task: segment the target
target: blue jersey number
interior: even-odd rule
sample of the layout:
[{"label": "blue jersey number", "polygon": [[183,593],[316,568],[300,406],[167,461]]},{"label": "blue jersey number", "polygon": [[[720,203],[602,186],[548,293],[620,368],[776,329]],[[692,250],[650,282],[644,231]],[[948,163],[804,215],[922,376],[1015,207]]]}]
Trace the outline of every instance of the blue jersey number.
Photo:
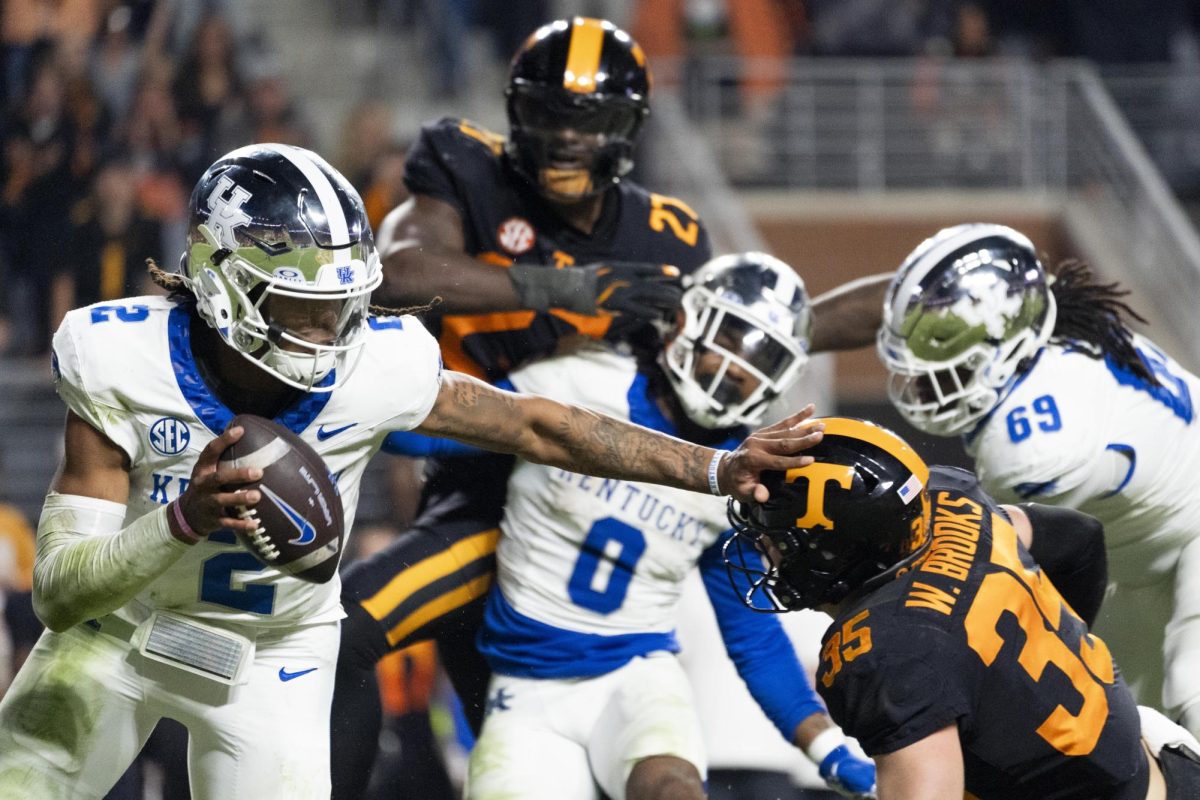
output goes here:
[{"label": "blue jersey number", "polygon": [[1006,417],[1007,429],[1012,443],[1018,443],[1028,438],[1033,434],[1034,425],[1043,432],[1054,432],[1062,429],[1062,420],[1053,395],[1043,395],[1033,400],[1029,406],[1020,406],[1011,410]]},{"label": "blue jersey number", "polygon": [[[572,601],[583,608],[603,614],[608,614],[620,608],[625,598],[636,565],[646,548],[645,538],[640,530],[608,516],[595,522],[581,546],[580,555],[568,582],[568,593]],[[612,570],[606,585],[601,589],[595,589],[592,585],[601,562],[612,564]],[[619,545],[619,552],[614,556],[607,555],[606,550],[613,541]]]},{"label": "blue jersey number", "polygon": [[114,305],[94,306],[91,311],[91,320],[92,324],[108,322],[115,314],[115,318],[123,322],[138,322],[146,320],[149,315],[149,306],[141,305],[124,306]]},{"label": "blue jersey number", "polygon": [[[211,557],[203,562],[200,601],[221,605],[236,610],[269,616],[273,611],[276,587],[272,585],[248,584],[241,588],[233,587],[233,575],[234,571],[247,572],[261,572],[265,567],[248,552],[228,552]],[[212,534],[209,539],[232,544],[237,541],[235,535],[226,529]]]}]

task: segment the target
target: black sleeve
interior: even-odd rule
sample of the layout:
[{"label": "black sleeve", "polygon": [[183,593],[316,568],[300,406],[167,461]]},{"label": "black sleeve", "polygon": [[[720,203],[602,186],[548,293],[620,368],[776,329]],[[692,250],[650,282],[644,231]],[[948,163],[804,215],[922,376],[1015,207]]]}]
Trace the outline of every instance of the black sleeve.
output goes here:
[{"label": "black sleeve", "polygon": [[1107,583],[1107,559],[1105,550],[1103,525],[1093,517],[1075,510],[1033,503],[1019,505],[1029,518],[1034,534],[1029,552],[1074,611],[1091,627],[1100,609]]},{"label": "black sleeve", "polygon": [[874,642],[871,650],[844,664],[828,687],[819,672],[817,687],[833,718],[847,734],[856,738],[867,754],[873,756],[893,752],[923,739],[953,723],[970,712],[969,670],[960,667],[955,656],[959,649],[952,640],[940,632],[920,626],[889,625],[872,626]]},{"label": "black sleeve", "polygon": [[458,181],[449,164],[459,160],[461,155],[452,151],[456,149],[451,129],[452,121],[447,119],[422,127],[419,137],[407,153],[403,179],[405,185],[411,193],[429,196],[452,205],[462,214],[464,210]]}]

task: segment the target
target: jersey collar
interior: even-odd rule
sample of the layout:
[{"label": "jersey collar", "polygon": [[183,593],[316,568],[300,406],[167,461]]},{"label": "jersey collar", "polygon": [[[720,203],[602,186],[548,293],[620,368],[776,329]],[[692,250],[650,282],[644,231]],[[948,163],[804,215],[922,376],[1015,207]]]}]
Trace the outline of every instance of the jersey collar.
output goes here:
[{"label": "jersey collar", "polygon": [[[178,304],[171,310],[168,323],[169,347],[173,371],[180,391],[198,419],[215,435],[221,434],[235,415],[215,394],[203,379],[195,359],[190,340],[190,321],[194,312],[190,304]],[[304,393],[275,417],[275,421],[298,435],[310,425],[328,403],[332,393]],[[326,386],[336,378],[332,370],[318,385]]]}]

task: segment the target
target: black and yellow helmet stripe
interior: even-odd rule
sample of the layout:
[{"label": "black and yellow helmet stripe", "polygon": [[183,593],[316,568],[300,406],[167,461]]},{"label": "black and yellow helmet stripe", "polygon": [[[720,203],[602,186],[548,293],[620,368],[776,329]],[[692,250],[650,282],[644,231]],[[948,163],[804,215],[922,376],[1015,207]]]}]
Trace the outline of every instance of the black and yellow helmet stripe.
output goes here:
[{"label": "black and yellow helmet stripe", "polygon": [[572,28],[563,79],[563,87],[571,91],[583,94],[595,92],[597,88],[596,76],[599,69],[607,31],[600,19],[577,17],[572,22]]},{"label": "black and yellow helmet stripe", "polygon": [[886,429],[862,420],[838,417],[820,418],[825,427],[824,437],[839,436],[864,441],[877,447],[893,457],[918,478],[923,488],[928,485],[929,469],[923,459],[904,441]]}]

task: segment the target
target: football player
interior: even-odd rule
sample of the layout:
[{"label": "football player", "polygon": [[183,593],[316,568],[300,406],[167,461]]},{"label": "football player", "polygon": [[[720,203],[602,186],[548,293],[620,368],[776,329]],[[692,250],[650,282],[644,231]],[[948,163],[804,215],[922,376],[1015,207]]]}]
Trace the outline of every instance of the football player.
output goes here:
[{"label": "football player", "polygon": [[[507,91],[508,139],[456,118],[426,126],[407,158],[405,181],[413,197],[384,220],[380,234],[384,281],[376,296],[388,304],[425,303],[435,294],[442,299],[434,325],[448,366],[492,381],[536,357],[548,355],[579,336],[657,346],[657,333],[644,324],[675,313],[681,291],[666,264],[687,275],[711,257],[705,226],[683,201],[650,192],[628,179],[638,135],[649,110],[650,76],[643,51],[628,34],[603,20],[577,18],[554,22],[534,32],[513,59]],[[374,666],[385,653],[433,637],[473,726],[482,722],[489,671],[475,647],[485,596],[494,574],[496,534],[513,459],[502,456],[468,456],[425,440],[391,436],[388,451],[426,457],[426,483],[416,524],[394,546],[346,571],[345,612],[336,686],[332,736],[335,800],[356,800],[366,787],[382,717]],[[861,325],[863,307],[878,308],[876,294],[833,293],[814,302],[813,351],[870,344],[876,330]]]},{"label": "football player", "polygon": [[971,472],[928,465],[896,434],[859,419],[825,418],[826,429],[812,465],[771,476],[772,498],[733,509],[736,532],[725,555],[738,594],[750,607],[778,611],[817,607],[834,618],[824,637],[816,685],[833,718],[877,760],[879,800],[941,800],[1019,798],[1099,800],[1195,797],[1200,787],[1199,746],[1185,730],[1145,708],[1154,759],[1147,756],[1139,711],[1104,642],[1087,630],[1104,591],[1103,526],[1081,512],[1041,505],[999,506],[984,492]]},{"label": "football player", "polygon": [[[507,798],[599,798],[599,789],[615,800],[665,797],[702,799],[705,764],[701,731],[688,680],[676,658],[675,620],[685,577],[699,565],[729,653],[746,685],[785,739],[808,752],[830,785],[855,796],[867,796],[875,780],[871,765],[852,756],[810,687],[792,647],[774,618],[748,612],[728,590],[720,549],[728,531],[725,502],[636,482],[596,479],[519,459],[510,481],[497,552],[498,575],[488,599],[480,647],[494,672],[483,730],[471,754],[467,796],[476,800]],[[635,359],[600,345],[536,362],[509,374],[514,389],[573,401],[659,431],[720,448],[733,447],[760,418],[767,404],[791,385],[806,363],[811,313],[803,284],[789,266],[762,253],[719,257],[697,270],[685,292],[679,326],[665,345]]]},{"label": "football player", "polygon": [[348,528],[353,522],[363,469],[389,431],[413,429],[613,478],[654,481],[704,491],[759,493],[758,470],[805,459],[786,455],[820,439],[819,430],[802,426],[803,413],[753,436],[732,452],[690,444],[589,411],[542,398],[504,393],[477,379],[442,368],[436,342],[414,317],[371,315],[367,299],[382,277],[360,197],[339,173],[310,151],[282,145],[255,145],[231,152],[207,169],[191,196],[188,246],[179,276],[157,275],[175,294],[96,305],[70,312],[54,339],[53,364],[57,388],[68,407],[63,460],[39,520],[33,603],[48,629],[0,704],[0,798],[101,797],[132,760],[158,719],[171,716],[190,729],[189,762],[195,798],[326,798],[329,793],[329,713],[340,620],[339,582],[308,584],[259,563],[235,538],[257,524],[225,510],[260,501],[257,467],[219,464],[219,456],[243,431],[226,425],[236,412],[264,415],[293,430],[320,453],[338,483]]},{"label": "football player", "polygon": [[[375,298],[389,305],[423,304],[440,296],[431,321],[447,366],[494,382],[530,359],[551,354],[568,338],[581,336],[619,341],[656,335],[645,323],[674,314],[681,296],[675,272],[689,273],[711,257],[709,241],[703,224],[685,202],[651,192],[628,179],[637,140],[649,110],[650,76],[643,51],[629,35],[604,20],[577,18],[552,22],[533,33],[513,58],[506,95],[509,124],[508,139],[454,117],[425,126],[407,157],[404,180],[413,198],[389,214],[379,229],[384,278]],[[346,611],[333,716],[334,798],[356,800],[365,789],[382,719],[374,666],[383,655],[421,639],[436,638],[443,661],[475,727],[482,720],[488,672],[473,643],[495,567],[495,537],[513,459],[497,455],[463,457],[419,440],[392,438],[389,451],[427,457],[425,485],[415,524],[394,546],[351,568],[345,576]]]},{"label": "football player", "polygon": [[1116,285],[1099,285],[1081,262],[1066,262],[1048,276],[1029,240],[1014,229],[974,223],[945,229],[919,246],[904,262],[888,289],[877,348],[890,373],[889,396],[904,418],[918,429],[942,436],[961,435],[984,487],[1001,501],[1031,500],[1083,510],[1104,522],[1112,591],[1097,629],[1111,646],[1138,701],[1157,707],[1195,733],[1200,732],[1200,594],[1193,576],[1200,573],[1200,529],[1193,518],[1191,498],[1200,490],[1200,430],[1194,416],[1200,382],[1149,340],[1130,331],[1131,312]]}]

